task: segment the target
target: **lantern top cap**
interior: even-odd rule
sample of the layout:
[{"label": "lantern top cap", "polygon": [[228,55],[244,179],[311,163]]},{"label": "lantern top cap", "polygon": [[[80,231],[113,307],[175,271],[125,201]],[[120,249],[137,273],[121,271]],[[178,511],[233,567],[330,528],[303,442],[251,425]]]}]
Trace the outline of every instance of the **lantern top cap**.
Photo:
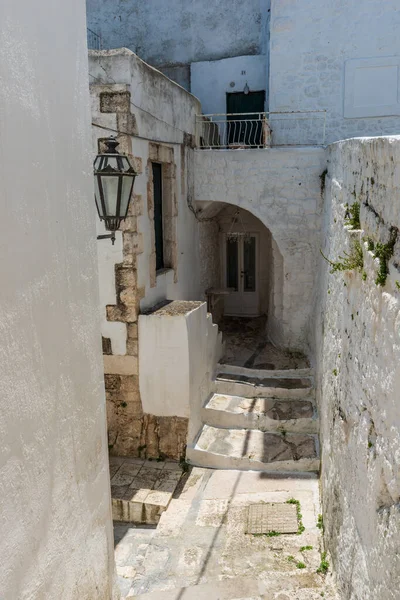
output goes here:
[{"label": "lantern top cap", "polygon": [[105,140],[104,141],[106,148],[104,154],[119,154],[117,147],[119,146],[119,142],[117,140],[114,136],[111,136]]}]

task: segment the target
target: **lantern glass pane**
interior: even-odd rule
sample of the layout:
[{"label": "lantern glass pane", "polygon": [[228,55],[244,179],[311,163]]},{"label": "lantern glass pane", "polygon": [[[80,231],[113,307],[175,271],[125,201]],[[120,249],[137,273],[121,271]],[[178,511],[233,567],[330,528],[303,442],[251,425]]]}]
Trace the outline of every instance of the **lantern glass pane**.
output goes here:
[{"label": "lantern glass pane", "polygon": [[118,186],[119,176],[110,176],[102,175],[101,179],[103,190],[106,213],[104,216],[108,217],[112,217],[116,216],[117,202]]},{"label": "lantern glass pane", "polygon": [[129,159],[125,156],[121,156],[122,163],[123,167],[123,171],[125,172],[132,168]]},{"label": "lantern glass pane", "polygon": [[117,171],[119,171],[119,169],[117,161],[117,157],[113,155],[109,155],[106,160],[106,164],[105,168],[111,168]]},{"label": "lantern glass pane", "polygon": [[103,218],[104,217],[103,210],[101,202],[101,198],[99,188],[98,178],[96,175],[94,179],[95,183],[95,200],[98,212],[101,218]]},{"label": "lantern glass pane", "polygon": [[129,176],[123,176],[121,197],[120,214],[121,217],[125,217],[127,212],[130,198],[132,189],[132,186],[134,178]]}]

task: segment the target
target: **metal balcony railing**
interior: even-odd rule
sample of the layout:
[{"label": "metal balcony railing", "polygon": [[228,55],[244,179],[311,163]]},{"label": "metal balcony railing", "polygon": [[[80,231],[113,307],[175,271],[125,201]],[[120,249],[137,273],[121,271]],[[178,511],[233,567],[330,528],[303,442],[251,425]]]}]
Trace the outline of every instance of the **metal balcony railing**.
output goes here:
[{"label": "metal balcony railing", "polygon": [[101,37],[95,32],[89,28],[87,28],[87,41],[88,49],[91,50],[100,50],[101,48]]},{"label": "metal balcony railing", "polygon": [[264,148],[272,146],[325,145],[326,111],[319,111],[273,112],[229,114],[209,114],[196,116],[196,129],[197,137],[200,148],[212,149]]}]

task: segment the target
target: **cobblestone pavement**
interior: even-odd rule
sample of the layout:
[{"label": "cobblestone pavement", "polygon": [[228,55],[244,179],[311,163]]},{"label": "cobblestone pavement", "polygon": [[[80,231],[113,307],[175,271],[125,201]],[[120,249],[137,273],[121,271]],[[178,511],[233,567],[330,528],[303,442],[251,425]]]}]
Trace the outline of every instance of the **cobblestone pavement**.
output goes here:
[{"label": "cobblestone pavement", "polygon": [[[312,474],[292,478],[253,472],[229,471],[194,468],[185,476],[157,527],[115,524],[115,552],[118,578],[123,598],[140,598],[144,600],[240,600],[319,600],[323,597],[328,600],[337,600],[330,574],[317,573],[321,563],[322,543],[321,532],[317,525],[319,509],[318,478]],[[246,533],[248,522],[248,505],[260,503],[285,503],[290,499],[299,500],[304,530],[301,534],[255,535]]]}]

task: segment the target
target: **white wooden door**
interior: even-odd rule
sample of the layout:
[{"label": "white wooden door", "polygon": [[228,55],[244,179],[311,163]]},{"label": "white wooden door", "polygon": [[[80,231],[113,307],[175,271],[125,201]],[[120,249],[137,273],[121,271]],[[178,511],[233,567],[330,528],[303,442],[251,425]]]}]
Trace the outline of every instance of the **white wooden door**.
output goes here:
[{"label": "white wooden door", "polygon": [[259,289],[258,266],[258,235],[254,233],[233,238],[223,233],[222,264],[223,262],[223,286],[232,290],[228,295],[224,296],[225,307],[224,314],[228,316],[259,316]]}]

